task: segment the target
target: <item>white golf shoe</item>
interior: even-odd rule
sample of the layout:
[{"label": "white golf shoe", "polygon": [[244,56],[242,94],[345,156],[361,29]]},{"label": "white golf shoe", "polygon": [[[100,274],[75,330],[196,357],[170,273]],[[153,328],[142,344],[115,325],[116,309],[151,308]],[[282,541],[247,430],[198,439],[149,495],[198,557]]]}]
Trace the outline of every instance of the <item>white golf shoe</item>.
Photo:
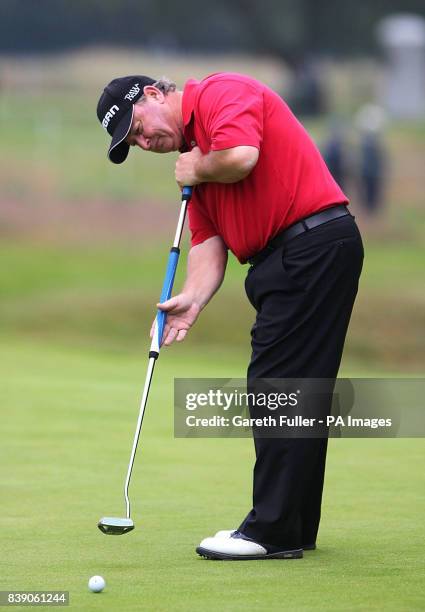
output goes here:
[{"label": "white golf shoe", "polygon": [[221,530],[216,533],[213,537],[216,538],[227,538],[232,537],[230,536],[238,530],[234,529],[232,530]]},{"label": "white golf shoe", "polygon": [[[235,529],[231,530],[221,530],[217,532],[216,533],[213,537],[216,538],[229,538],[238,530]],[[310,544],[302,544],[304,545],[302,547],[304,551],[316,550],[316,546],[315,542]]]},{"label": "white golf shoe", "polygon": [[[287,559],[302,558],[303,554],[302,549],[288,550],[282,550],[278,547],[274,546],[270,546],[266,547],[251,540],[247,539],[238,531],[233,531],[230,536],[226,535],[204,538],[195,551],[201,556],[207,559],[224,560],[250,560],[273,559]],[[222,534],[227,532],[221,531]]]}]

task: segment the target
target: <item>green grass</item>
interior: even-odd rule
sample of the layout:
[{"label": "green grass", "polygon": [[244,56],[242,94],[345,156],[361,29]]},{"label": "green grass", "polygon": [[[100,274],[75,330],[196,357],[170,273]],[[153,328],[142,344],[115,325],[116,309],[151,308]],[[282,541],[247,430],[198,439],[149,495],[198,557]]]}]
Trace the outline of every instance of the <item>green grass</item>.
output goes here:
[{"label": "green grass", "polygon": [[[5,241],[0,246],[0,334],[24,336],[89,350],[94,346],[109,352],[140,352],[149,331],[167,260],[168,243],[136,245],[51,245]],[[346,345],[344,360],[348,367],[355,366],[356,371],[386,371],[392,373],[423,373],[424,338],[420,330],[424,328],[424,290],[419,280],[424,274],[424,263],[421,245],[414,242],[389,244],[372,242],[366,244],[366,256],[359,293]],[[249,331],[254,319],[254,312],[244,295],[243,285],[246,269],[230,257],[224,285],[200,318],[187,340],[188,349],[226,344],[228,351],[249,354]],[[187,247],[184,245],[176,281],[176,290],[181,286],[185,272]]]},{"label": "green grass", "polygon": [[[99,516],[123,514],[122,486],[136,418],[140,389],[145,373],[145,360],[140,357],[57,349],[42,343],[11,339],[0,348],[2,366],[1,405],[2,529],[0,589],[70,590],[71,610],[110,610],[183,611],[199,609],[248,610],[419,610],[423,608],[424,475],[418,467],[423,463],[424,440],[332,440],[330,445],[322,524],[318,551],[306,553],[304,560],[231,563],[207,562],[197,557],[193,549],[202,538],[218,529],[235,527],[249,509],[253,452],[251,440],[173,439],[172,382],[174,376],[215,376],[242,375],[242,358],[193,351],[178,359],[179,347],[163,353],[157,367],[131,490],[136,531],[122,538],[106,538],[95,528]],[[108,585],[102,595],[88,593],[87,579],[96,573],[104,576]]]}]

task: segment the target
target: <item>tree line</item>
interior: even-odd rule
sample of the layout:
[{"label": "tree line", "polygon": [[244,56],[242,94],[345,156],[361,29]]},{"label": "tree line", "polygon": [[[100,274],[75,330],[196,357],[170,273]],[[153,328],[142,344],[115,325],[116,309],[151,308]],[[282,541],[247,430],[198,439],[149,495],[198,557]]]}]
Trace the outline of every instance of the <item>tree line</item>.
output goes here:
[{"label": "tree line", "polygon": [[181,2],[168,0],[2,0],[0,4],[0,52],[25,53],[64,50],[87,45],[113,45],[159,49],[213,52],[237,51],[278,55],[290,60],[302,54],[328,54],[343,57],[368,54],[376,51],[375,28],[381,18],[393,12],[410,12],[425,15],[425,0],[217,0],[205,2],[201,0],[185,0]]}]

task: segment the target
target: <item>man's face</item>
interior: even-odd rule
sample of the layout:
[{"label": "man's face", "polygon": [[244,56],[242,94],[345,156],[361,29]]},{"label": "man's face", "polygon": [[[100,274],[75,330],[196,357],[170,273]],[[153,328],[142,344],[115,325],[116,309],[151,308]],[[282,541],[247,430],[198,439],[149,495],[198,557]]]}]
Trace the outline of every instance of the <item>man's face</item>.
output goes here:
[{"label": "man's face", "polygon": [[149,86],[144,88],[145,98],[142,102],[135,104],[132,125],[126,141],[131,146],[138,146],[144,150],[159,153],[166,153],[177,150],[183,145],[183,137],[177,110],[172,103],[170,95],[167,96],[153,86]]}]

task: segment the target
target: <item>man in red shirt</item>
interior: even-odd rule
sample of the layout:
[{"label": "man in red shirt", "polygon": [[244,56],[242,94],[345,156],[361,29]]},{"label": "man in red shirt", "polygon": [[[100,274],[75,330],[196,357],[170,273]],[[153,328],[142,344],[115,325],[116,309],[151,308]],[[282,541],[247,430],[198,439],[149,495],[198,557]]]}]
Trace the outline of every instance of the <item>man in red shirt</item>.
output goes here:
[{"label": "man in red shirt", "polygon": [[[165,345],[182,340],[223,281],[229,249],[243,263],[251,263],[245,285],[247,296],[258,313],[252,331],[252,354],[248,369],[248,386],[261,379],[315,378],[336,379],[346,333],[357,290],[363,257],[361,238],[353,218],[346,207],[348,200],[329,172],[316,146],[282,99],[265,85],[249,77],[233,73],[216,73],[200,81],[189,80],[181,92],[167,78],[158,81],[142,76],[124,77],[113,81],[106,87],[99,101],[97,112],[100,121],[113,138],[107,155],[113,163],[122,163],[132,145],[147,151],[163,153],[180,150],[174,174],[178,184],[195,186],[188,212],[192,240],[186,280],[181,293],[159,306],[168,313],[163,339]],[[263,438],[254,432],[256,458],[253,489],[253,507],[238,529],[223,531],[203,540],[197,550],[200,555],[213,559],[300,558],[306,549],[314,549],[319,524],[327,445],[327,438]]]}]

